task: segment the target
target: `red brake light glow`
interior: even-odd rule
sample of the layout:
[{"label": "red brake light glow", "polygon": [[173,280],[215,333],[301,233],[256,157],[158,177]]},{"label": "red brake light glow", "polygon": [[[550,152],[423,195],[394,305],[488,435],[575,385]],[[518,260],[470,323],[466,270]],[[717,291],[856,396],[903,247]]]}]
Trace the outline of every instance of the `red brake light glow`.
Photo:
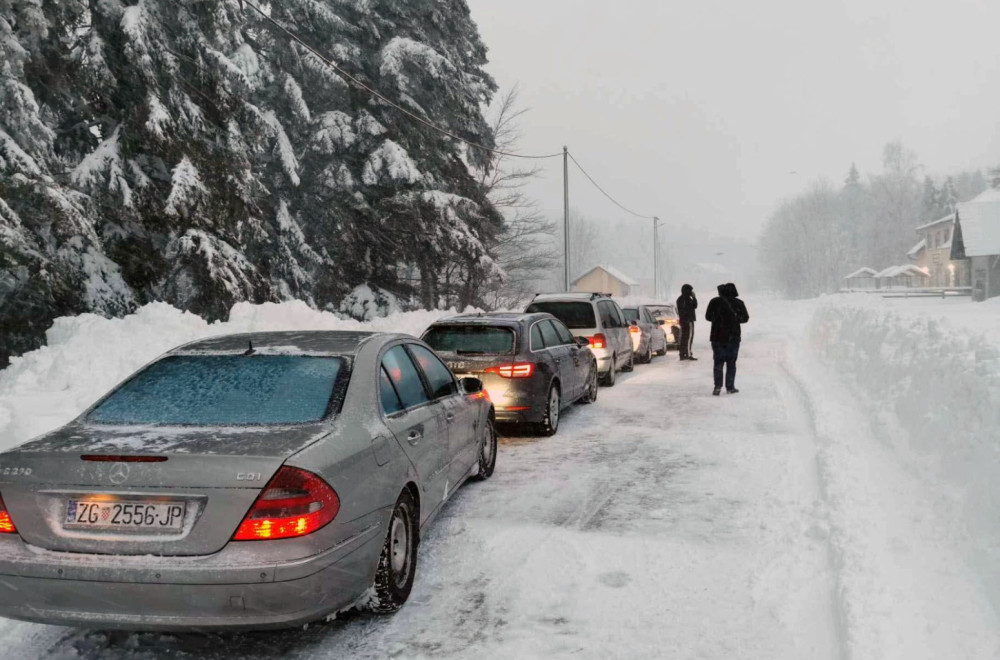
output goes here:
[{"label": "red brake light glow", "polygon": [[534,374],[535,366],[533,363],[514,363],[514,364],[491,367],[485,370],[486,373],[495,373],[504,378],[525,378],[530,377]]},{"label": "red brake light glow", "polygon": [[602,333],[598,333],[593,336],[588,338],[592,347],[602,349],[607,347],[607,343],[606,336]]},{"label": "red brake light glow", "polygon": [[233,536],[234,541],[272,540],[305,536],[320,529],[332,521],[339,511],[340,501],[336,492],[317,475],[297,468],[286,466],[280,469],[261,493]]},{"label": "red brake light glow", "polygon": [[641,330],[638,326],[634,325],[633,325],[629,327],[629,332],[634,334],[639,332],[640,334]]},{"label": "red brake light glow", "polygon": [[8,512],[5,507],[2,497],[0,497],[0,534],[12,534],[17,532],[16,528]]}]

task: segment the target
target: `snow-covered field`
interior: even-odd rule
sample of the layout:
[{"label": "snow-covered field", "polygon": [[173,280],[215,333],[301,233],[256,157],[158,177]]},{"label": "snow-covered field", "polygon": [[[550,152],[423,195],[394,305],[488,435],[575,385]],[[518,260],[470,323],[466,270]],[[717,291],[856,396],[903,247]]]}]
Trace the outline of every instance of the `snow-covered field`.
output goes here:
[{"label": "snow-covered field", "polygon": [[[495,478],[459,491],[422,543],[417,581],[409,604],[391,619],[357,615],[288,632],[231,636],[102,633],[0,621],[2,658],[81,658],[576,657],[916,659],[1000,657],[1000,629],[995,611],[1000,604],[1000,525],[990,511],[1000,494],[1000,422],[1000,304],[947,300],[890,300],[860,296],[839,296],[804,302],[747,301],[752,315],[744,337],[737,396],[712,397],[706,323],[698,324],[695,363],[678,363],[673,352],[602,390],[596,404],[568,411],[558,436],[545,439],[510,437],[502,442]],[[229,323],[212,325],[164,306],[149,306],[125,320],[61,319],[50,334],[49,346],[26,356],[0,374],[0,449],[68,420],[120,378],[175,344],[211,333],[297,327],[362,327],[297,305],[237,306]],[[367,327],[418,333],[439,313],[416,313],[379,320]]]}]

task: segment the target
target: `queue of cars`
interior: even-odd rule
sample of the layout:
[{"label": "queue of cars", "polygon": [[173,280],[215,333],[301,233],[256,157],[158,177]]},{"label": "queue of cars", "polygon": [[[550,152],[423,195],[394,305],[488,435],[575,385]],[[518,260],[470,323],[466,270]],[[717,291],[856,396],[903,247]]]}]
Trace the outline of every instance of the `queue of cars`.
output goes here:
[{"label": "queue of cars", "polygon": [[575,402],[591,403],[597,399],[598,385],[614,386],[619,372],[633,370],[636,363],[649,363],[654,355],[665,355],[671,343],[665,329],[669,327],[676,346],[676,311],[668,304],[640,305],[623,309],[610,295],[597,293],[553,293],[536,295],[523,313],[464,314],[439,320],[426,330],[421,338],[438,352],[456,375],[480,378],[495,407],[497,422],[520,426],[543,435],[553,435],[557,431],[562,409]]},{"label": "queue of cars", "polygon": [[497,460],[497,422],[523,424],[547,436],[556,433],[565,406],[596,401],[599,379],[612,386],[618,372],[667,349],[666,322],[646,305],[624,311],[608,295],[554,294],[535,298],[524,313],[465,314],[437,321],[418,339],[402,334],[337,331],[252,333],[203,339],[177,348],[138,370],[68,425],[0,454],[0,616],[44,623],[138,630],[264,629],[296,626],[357,605],[378,612],[395,612],[406,600],[414,583],[420,534],[465,480],[490,478]]}]

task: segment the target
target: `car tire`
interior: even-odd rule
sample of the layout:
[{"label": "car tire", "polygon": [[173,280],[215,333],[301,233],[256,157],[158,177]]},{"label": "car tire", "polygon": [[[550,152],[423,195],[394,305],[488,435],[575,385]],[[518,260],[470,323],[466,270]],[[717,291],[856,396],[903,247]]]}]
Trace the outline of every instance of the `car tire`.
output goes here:
[{"label": "car tire", "polygon": [[628,373],[634,370],[635,363],[635,359],[634,354],[630,350],[628,361],[626,365],[622,369],[622,371]]},{"label": "car tire", "polygon": [[617,370],[617,359],[615,355],[613,355],[611,361],[611,366],[607,374],[604,375],[601,379],[601,385],[608,387],[612,387],[616,384]]},{"label": "car tire", "polygon": [[647,348],[645,353],[640,360],[640,364],[648,364],[652,361],[653,353],[651,345],[651,341],[647,344]]},{"label": "car tire", "polygon": [[478,472],[474,475],[474,479],[481,481],[488,479],[493,474],[495,467],[497,455],[498,445],[497,435],[494,420],[488,417],[486,425],[486,436],[480,446],[478,462]]},{"label": "car tire", "polygon": [[383,614],[393,613],[399,610],[408,598],[412,589],[416,571],[419,534],[416,503],[409,490],[404,490],[397,499],[389,523],[389,527],[376,572],[373,588],[375,595],[365,608],[373,612]]},{"label": "car tire", "polygon": [[667,354],[668,350],[668,344],[665,338],[664,339],[663,348],[655,353],[659,356],[664,356]]},{"label": "car tire", "polygon": [[539,434],[547,437],[551,437],[557,433],[561,416],[561,395],[559,387],[557,383],[552,383],[548,391],[545,416],[544,420],[538,425],[538,430]]},{"label": "car tire", "polygon": [[587,382],[587,386],[585,391],[578,401],[579,403],[588,404],[595,402],[597,398],[599,387],[599,376],[596,364],[591,371]]}]

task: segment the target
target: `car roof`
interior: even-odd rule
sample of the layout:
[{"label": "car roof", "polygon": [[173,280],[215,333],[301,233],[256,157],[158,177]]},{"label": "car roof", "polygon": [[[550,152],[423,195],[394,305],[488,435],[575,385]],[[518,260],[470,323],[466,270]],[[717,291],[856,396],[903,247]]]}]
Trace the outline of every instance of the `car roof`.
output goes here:
[{"label": "car roof", "polygon": [[349,331],[320,330],[318,331],[291,331],[257,332],[225,335],[197,340],[174,349],[168,354],[226,353],[243,352],[252,347],[257,354],[294,354],[299,353],[354,356],[366,342],[378,339],[384,341],[407,336],[395,333],[384,333]]},{"label": "car roof", "polygon": [[529,322],[543,318],[553,318],[551,314],[540,312],[492,312],[489,313],[464,314],[442,318],[432,324],[431,327],[438,325],[457,325],[462,324],[485,325],[507,325],[512,326],[524,322]]},{"label": "car roof", "polygon": [[552,301],[582,301],[587,302],[602,299],[611,299],[611,294],[592,292],[564,292],[562,293],[539,293],[533,298],[532,302]]}]

